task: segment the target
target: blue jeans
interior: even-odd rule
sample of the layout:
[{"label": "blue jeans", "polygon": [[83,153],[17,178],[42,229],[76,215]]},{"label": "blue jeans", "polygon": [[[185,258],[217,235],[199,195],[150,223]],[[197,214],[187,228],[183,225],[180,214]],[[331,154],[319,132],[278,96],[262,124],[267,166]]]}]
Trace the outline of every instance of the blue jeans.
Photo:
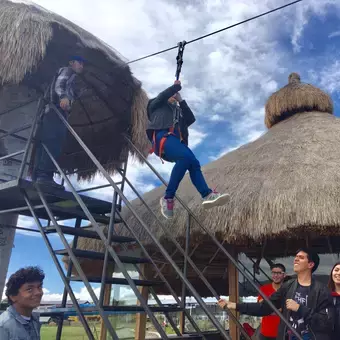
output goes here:
[{"label": "blue jeans", "polygon": [[[41,124],[37,133],[36,148],[32,178],[34,180],[42,177],[49,180],[53,180],[53,175],[56,169],[51,159],[43,147],[42,144],[43,142],[52,155],[55,160],[58,160],[59,156],[61,155],[63,143],[67,132],[67,128],[54,110],[50,109],[44,113]],[[58,107],[59,111],[64,114],[65,119],[67,117],[67,113]]]},{"label": "blue jeans", "polygon": [[[210,194],[212,191],[208,186],[201,171],[201,167],[199,162],[188,146],[181,142],[177,133],[177,136],[169,135],[164,144],[164,150],[165,160],[176,163],[172,171],[167,189],[165,195],[166,199],[170,198],[170,199],[174,198],[177,189],[187,170],[189,171],[191,181],[203,198]],[[159,155],[159,144],[161,139],[167,131],[159,131],[156,137],[156,154]]]}]

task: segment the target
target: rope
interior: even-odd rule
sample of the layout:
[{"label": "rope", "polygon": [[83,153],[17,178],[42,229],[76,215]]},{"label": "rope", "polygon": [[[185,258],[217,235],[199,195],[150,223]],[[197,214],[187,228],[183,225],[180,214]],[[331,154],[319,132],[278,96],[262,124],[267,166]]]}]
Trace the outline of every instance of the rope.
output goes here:
[{"label": "rope", "polygon": [[[199,37],[189,41],[185,44],[190,44],[196,42],[205,38],[221,32],[235,27],[254,20],[272,13],[293,5],[303,1],[304,0],[297,0],[287,4],[268,11],[253,17],[247,19],[226,27]],[[135,59],[131,61],[127,62],[127,64],[131,64],[145,59],[153,57],[178,48],[178,45],[171,47],[139,58]]]}]

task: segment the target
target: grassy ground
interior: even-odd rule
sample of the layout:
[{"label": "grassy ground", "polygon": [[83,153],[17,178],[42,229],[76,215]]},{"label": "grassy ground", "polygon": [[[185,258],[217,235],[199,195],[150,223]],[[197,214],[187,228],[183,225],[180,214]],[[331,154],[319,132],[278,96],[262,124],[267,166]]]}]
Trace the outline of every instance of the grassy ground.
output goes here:
[{"label": "grassy ground", "polygon": [[[72,325],[64,325],[62,333],[62,340],[86,340],[88,339],[82,325],[78,323],[72,323]],[[129,324],[121,324],[119,328],[116,328],[117,333],[120,338],[126,340],[130,339],[134,339],[134,330],[135,326],[134,322]],[[53,325],[44,325],[41,329],[41,340],[55,340],[56,338],[57,326]],[[100,335],[101,323],[90,323],[90,327],[95,337],[95,339],[99,339]],[[168,334],[175,334],[171,327],[166,327],[165,331]],[[154,336],[155,331],[150,323],[148,328],[152,336]]]},{"label": "grassy ground", "polygon": [[[63,326],[62,339],[63,340],[87,340],[87,337],[85,332],[82,326]],[[43,326],[41,329],[41,340],[55,340],[56,336],[57,328],[56,326]],[[98,336],[99,337],[100,324],[99,323],[99,327],[95,327],[97,328]],[[92,326],[91,329],[93,329]],[[95,331],[94,334],[95,336]]]}]

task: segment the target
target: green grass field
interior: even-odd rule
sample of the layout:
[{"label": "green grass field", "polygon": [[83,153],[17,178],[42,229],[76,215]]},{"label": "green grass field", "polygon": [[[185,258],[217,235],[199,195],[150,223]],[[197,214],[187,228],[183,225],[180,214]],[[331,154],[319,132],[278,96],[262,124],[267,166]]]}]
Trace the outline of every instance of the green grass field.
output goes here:
[{"label": "green grass field", "polygon": [[[79,323],[73,323],[70,325],[64,325],[62,332],[62,340],[87,340],[88,338],[84,330],[82,325]],[[120,339],[129,340],[134,340],[134,333],[135,323],[121,323],[118,328],[116,324],[115,326],[116,331]],[[41,329],[41,340],[55,340],[56,338],[57,327],[54,323],[53,325],[43,325]],[[90,322],[90,327],[95,338],[99,340],[100,336],[101,323],[95,322]],[[150,323],[147,328],[151,332],[149,336],[154,337],[156,331],[153,328]],[[166,327],[165,331],[168,334],[175,334],[171,327]]]},{"label": "green grass field", "polygon": [[[78,326],[63,326],[62,339],[65,340],[87,340],[87,337],[85,332],[82,326]],[[57,328],[56,326],[43,326],[41,329],[41,340],[55,340],[56,336]],[[98,324],[99,327],[96,327],[98,335],[98,339],[99,337],[100,329],[100,324]],[[96,336],[96,334],[94,331],[94,335]],[[93,327],[90,328],[93,329]]]}]

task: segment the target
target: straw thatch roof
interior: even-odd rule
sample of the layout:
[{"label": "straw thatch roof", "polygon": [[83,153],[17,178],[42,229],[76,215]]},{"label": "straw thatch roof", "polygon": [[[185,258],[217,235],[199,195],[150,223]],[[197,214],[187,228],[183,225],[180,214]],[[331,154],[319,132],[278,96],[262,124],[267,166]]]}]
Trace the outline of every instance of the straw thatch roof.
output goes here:
[{"label": "straw thatch roof", "polygon": [[[218,185],[218,191],[231,193],[231,202],[225,206],[207,211],[202,208],[200,197],[191,183],[189,176],[184,179],[179,189],[178,194],[194,212],[204,226],[230,244],[249,246],[250,242],[262,242],[264,238],[273,239],[292,237],[306,237],[306,232],[318,235],[333,235],[340,232],[340,171],[340,120],[333,115],[333,105],[329,96],[311,85],[300,83],[298,75],[292,74],[288,85],[270,97],[266,106],[266,123],[272,126],[269,131],[255,141],[244,146],[203,167],[203,172],[210,186]],[[184,236],[187,216],[181,207],[177,204],[176,216],[172,222],[166,223],[173,236],[179,237]],[[134,200],[133,206],[155,233],[161,237],[161,229],[139,200]],[[164,194],[164,187],[159,187],[144,195],[145,200],[162,220],[159,210],[159,198]],[[147,235],[142,231],[133,217],[127,211],[127,220],[139,233],[142,239],[148,240]],[[194,228],[200,237],[204,237],[198,228]],[[275,124],[272,117],[278,117]]]},{"label": "straw thatch roof", "polygon": [[[67,65],[71,55],[82,55],[87,61],[85,69],[76,86],[80,97],[74,105],[69,121],[76,131],[108,170],[112,172],[115,165],[126,159],[128,150],[128,146],[122,137],[122,133],[127,133],[140,150],[147,154],[149,143],[145,134],[147,96],[141,88],[141,84],[131,73],[130,69],[118,52],[114,50],[91,34],[67,20],[36,5],[29,5],[22,3],[15,3],[5,0],[0,0],[0,112],[2,128],[9,130],[19,126],[22,122],[16,115],[23,112],[26,118],[32,120],[36,110],[36,102],[59,68]],[[65,140],[61,164],[64,169],[69,170],[94,168],[92,164],[71,136]],[[81,177],[89,178],[94,174],[94,170],[82,172]],[[1,114],[10,110],[5,116]],[[29,134],[21,133],[21,137]]]}]

